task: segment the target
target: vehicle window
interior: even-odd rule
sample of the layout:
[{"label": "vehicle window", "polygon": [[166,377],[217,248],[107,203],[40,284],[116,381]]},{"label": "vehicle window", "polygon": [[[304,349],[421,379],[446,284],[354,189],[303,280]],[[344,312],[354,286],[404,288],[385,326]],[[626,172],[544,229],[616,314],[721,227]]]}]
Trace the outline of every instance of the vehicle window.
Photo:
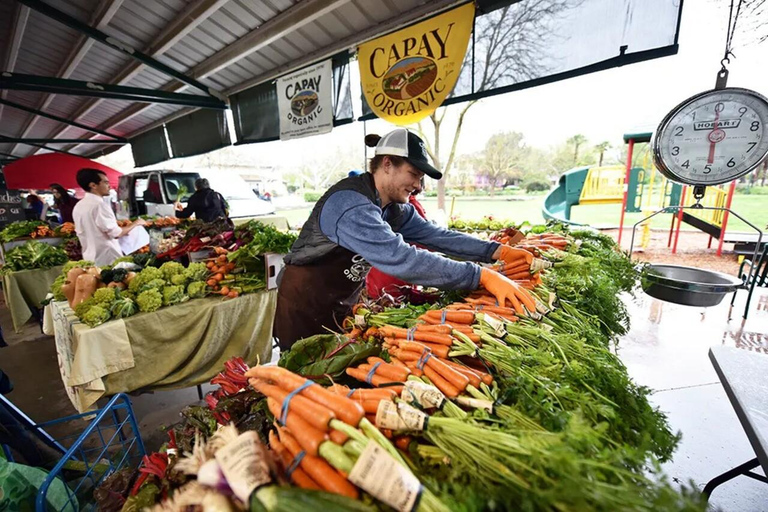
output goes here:
[{"label": "vehicle window", "polygon": [[144,201],[144,192],[147,190],[149,181],[148,178],[135,178],[135,198],[140,201]]},{"label": "vehicle window", "polygon": [[147,184],[146,189],[143,193],[144,200],[145,202],[161,204],[163,203],[162,194],[159,180],[158,175],[154,174],[150,176]]},{"label": "vehicle window", "polygon": [[195,190],[194,186],[196,175],[185,174],[171,175],[165,174],[163,178],[166,194],[170,201],[175,201],[177,200],[183,202],[188,201]]}]

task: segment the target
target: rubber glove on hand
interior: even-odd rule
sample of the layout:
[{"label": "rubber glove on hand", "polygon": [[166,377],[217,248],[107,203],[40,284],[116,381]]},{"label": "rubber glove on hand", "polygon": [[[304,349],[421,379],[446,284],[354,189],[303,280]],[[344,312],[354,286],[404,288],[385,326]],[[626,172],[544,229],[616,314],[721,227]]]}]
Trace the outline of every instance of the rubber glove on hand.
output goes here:
[{"label": "rubber glove on hand", "polygon": [[498,249],[494,253],[492,257],[496,260],[503,260],[507,265],[511,264],[523,262],[523,261],[529,265],[533,262],[534,257],[532,253],[524,249],[517,248],[506,245],[500,245]]},{"label": "rubber glove on hand", "polygon": [[508,299],[519,316],[527,316],[526,312],[523,305],[531,312],[536,312],[536,305],[534,300],[529,292],[517,284],[501,274],[493,270],[486,268],[481,269],[480,284],[489,292],[495,296],[499,306],[506,307],[506,302]]}]

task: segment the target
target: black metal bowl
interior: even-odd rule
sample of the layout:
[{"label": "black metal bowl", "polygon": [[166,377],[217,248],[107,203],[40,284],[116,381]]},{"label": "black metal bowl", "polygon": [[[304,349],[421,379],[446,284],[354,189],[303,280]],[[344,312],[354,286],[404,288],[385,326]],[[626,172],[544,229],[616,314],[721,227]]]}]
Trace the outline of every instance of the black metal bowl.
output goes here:
[{"label": "black metal bowl", "polygon": [[733,292],[742,285],[742,281],[735,277],[719,272],[684,266],[657,264],[648,266],[641,279],[641,286],[647,294],[657,299],[682,305],[701,307],[708,307],[717,305],[722,301],[726,294]]}]

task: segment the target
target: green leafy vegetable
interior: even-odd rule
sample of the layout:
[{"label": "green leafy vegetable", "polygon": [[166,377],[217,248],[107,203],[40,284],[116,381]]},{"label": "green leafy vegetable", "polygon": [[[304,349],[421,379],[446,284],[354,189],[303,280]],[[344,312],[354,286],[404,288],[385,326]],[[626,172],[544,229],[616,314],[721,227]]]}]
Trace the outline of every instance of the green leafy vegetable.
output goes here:
[{"label": "green leafy vegetable", "polygon": [[12,249],[5,254],[5,263],[1,270],[4,273],[35,269],[45,269],[64,264],[68,261],[66,253],[58,247],[34,240],[30,240],[23,245]]},{"label": "green leafy vegetable", "polygon": [[6,243],[16,239],[28,236],[36,230],[38,226],[41,226],[47,224],[44,222],[36,220],[32,221],[20,221],[14,222],[5,227],[0,233],[0,242]]},{"label": "green leafy vegetable", "polygon": [[381,351],[379,344],[351,340],[341,335],[330,333],[313,336],[299,340],[294,344],[290,351],[282,353],[278,365],[299,374],[325,384],[331,383],[326,376],[337,379],[345,375],[345,369],[370,356],[378,356]]}]

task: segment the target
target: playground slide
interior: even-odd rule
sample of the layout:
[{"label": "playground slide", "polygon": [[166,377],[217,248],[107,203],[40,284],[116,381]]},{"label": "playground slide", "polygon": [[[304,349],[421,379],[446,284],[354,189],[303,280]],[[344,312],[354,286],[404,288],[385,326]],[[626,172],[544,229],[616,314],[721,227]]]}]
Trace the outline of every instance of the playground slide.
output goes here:
[{"label": "playground slide", "polygon": [[577,226],[582,226],[583,224],[570,221],[571,207],[579,204],[579,200],[589,169],[588,167],[580,167],[568,171],[561,176],[557,187],[551,191],[545,198],[542,208],[542,214],[546,221],[553,220]]}]

